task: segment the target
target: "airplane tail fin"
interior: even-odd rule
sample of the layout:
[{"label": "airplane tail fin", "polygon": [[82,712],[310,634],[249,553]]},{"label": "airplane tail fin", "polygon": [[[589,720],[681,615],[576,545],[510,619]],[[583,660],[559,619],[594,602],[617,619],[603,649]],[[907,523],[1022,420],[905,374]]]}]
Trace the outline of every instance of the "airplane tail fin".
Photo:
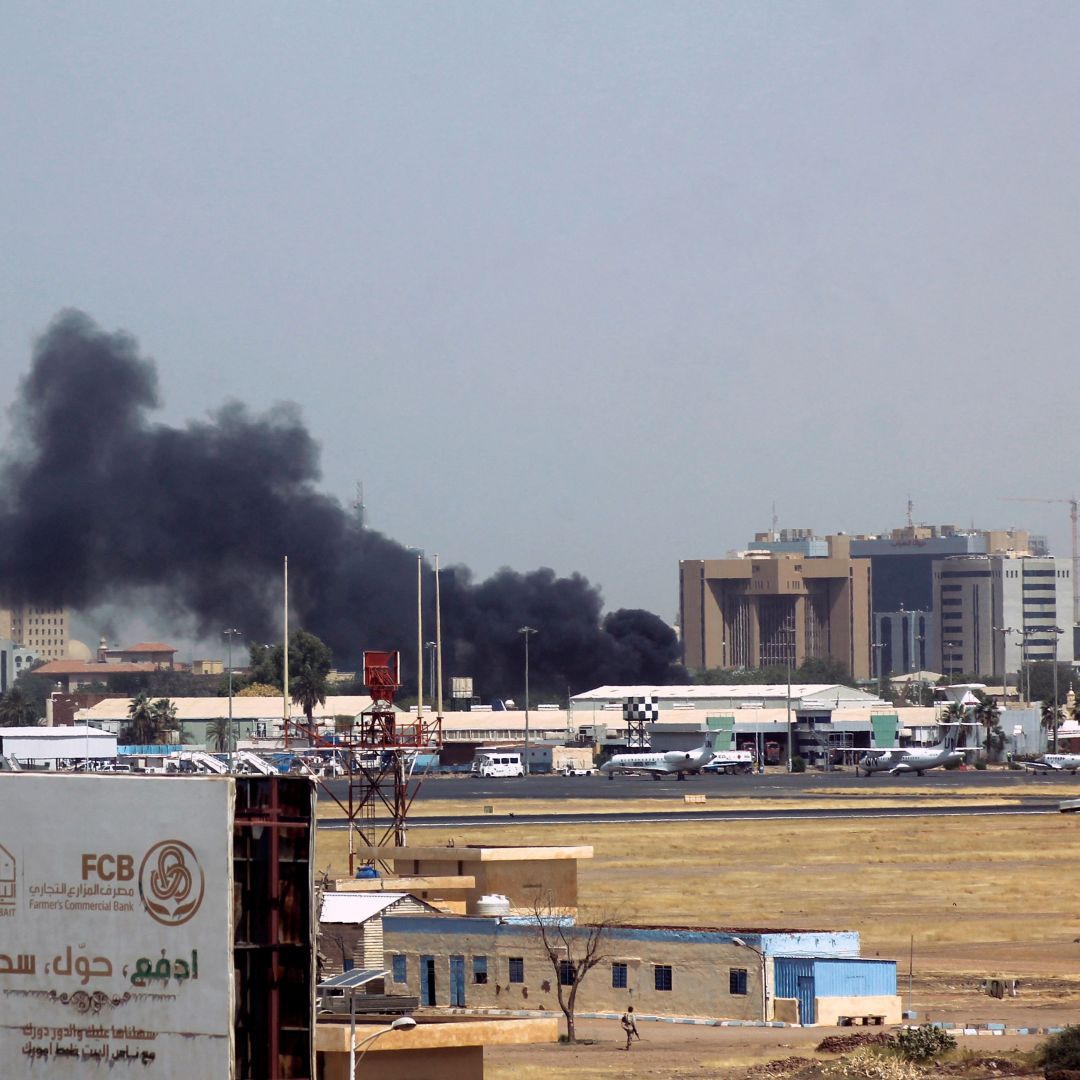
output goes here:
[{"label": "airplane tail fin", "polygon": [[709,730],[705,735],[703,747],[704,755],[705,759],[704,764],[716,757],[718,753],[717,743],[722,734],[727,734],[716,730]]}]

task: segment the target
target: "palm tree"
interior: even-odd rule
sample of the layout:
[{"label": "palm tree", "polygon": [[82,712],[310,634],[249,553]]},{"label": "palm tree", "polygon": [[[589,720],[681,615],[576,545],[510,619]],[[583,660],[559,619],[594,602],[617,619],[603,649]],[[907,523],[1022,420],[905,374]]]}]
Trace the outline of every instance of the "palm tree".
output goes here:
[{"label": "palm tree", "polygon": [[313,712],[315,705],[325,703],[328,687],[328,677],[331,667],[332,655],[328,647],[317,637],[302,630],[297,630],[291,636],[289,646],[290,684],[289,690],[292,700],[303,708],[309,729],[313,722]]},{"label": "palm tree", "polygon": [[150,745],[156,742],[157,728],[154,706],[146,691],[140,691],[130,702],[128,708],[128,721],[121,733],[121,741],[130,745]]},{"label": "palm tree", "polygon": [[225,752],[229,750],[231,736],[229,720],[225,718],[219,718],[212,721],[207,728],[207,736],[216,752]]},{"label": "palm tree", "polygon": [[151,707],[155,724],[155,741],[160,741],[166,731],[176,730],[176,723],[177,709],[170,699],[163,698],[154,702]]},{"label": "palm tree", "polygon": [[1048,734],[1050,738],[1056,746],[1057,731],[1064,719],[1062,706],[1055,707],[1052,701],[1044,701],[1041,708],[1041,726]]},{"label": "palm tree", "polygon": [[957,726],[956,746],[961,749],[966,743],[966,731],[964,725],[967,713],[965,707],[957,702],[951,702],[944,710],[941,717],[941,726]]},{"label": "palm tree", "polygon": [[39,722],[34,705],[16,685],[0,696],[0,726],[4,727],[25,726],[36,726]]},{"label": "palm tree", "polygon": [[973,718],[984,728],[983,749],[987,758],[991,757],[991,752],[999,752],[1004,742],[1004,733],[1000,737],[1000,744],[995,732],[1000,732],[999,721],[1000,710],[994,698],[986,698],[973,708]]}]

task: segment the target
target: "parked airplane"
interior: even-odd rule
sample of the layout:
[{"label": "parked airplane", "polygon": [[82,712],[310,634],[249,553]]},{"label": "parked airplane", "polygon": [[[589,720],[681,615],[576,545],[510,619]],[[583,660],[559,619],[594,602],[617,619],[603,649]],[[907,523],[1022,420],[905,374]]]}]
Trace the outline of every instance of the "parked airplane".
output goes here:
[{"label": "parked airplane", "polygon": [[674,775],[682,781],[688,773],[697,773],[716,756],[715,742],[718,733],[710,731],[706,736],[704,745],[691,751],[648,752],[617,754],[599,767],[612,780],[617,772],[650,774],[654,779]]},{"label": "parked airplane", "polygon": [[856,775],[861,767],[867,776],[877,772],[887,772],[891,775],[914,772],[920,776],[926,770],[955,763],[960,765],[964,760],[964,753],[951,745],[948,739],[938,745],[922,748],[894,748],[868,751],[860,760],[856,766]]},{"label": "parked airplane", "polygon": [[1017,762],[1023,767],[1039,773],[1046,773],[1050,771],[1069,771],[1075,776],[1080,768],[1080,754],[1064,754],[1046,753],[1039,759],[1033,762]]}]

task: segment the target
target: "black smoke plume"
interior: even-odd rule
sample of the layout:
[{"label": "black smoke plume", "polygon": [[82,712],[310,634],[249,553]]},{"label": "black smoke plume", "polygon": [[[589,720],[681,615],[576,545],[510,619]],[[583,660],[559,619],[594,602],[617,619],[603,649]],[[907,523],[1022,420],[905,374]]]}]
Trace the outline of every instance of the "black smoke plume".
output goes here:
[{"label": "black smoke plume", "polygon": [[[364,648],[400,648],[409,673],[416,670],[415,590],[416,555],[369,527],[315,486],[320,477],[319,448],[290,404],[253,416],[240,403],[227,404],[208,420],[176,429],[150,420],[159,403],[156,371],[128,334],[103,332],[82,312],[62,312],[36,344],[32,365],[12,408],[12,442],[0,468],[0,578],[8,600],[89,609],[105,602],[151,605],[168,625],[216,640],[224,627],[240,627],[248,640],[278,640],[282,555],[289,554],[293,620],[327,641],[340,668],[357,669]],[[538,628],[528,644],[533,702],[607,683],[664,683],[683,679],[674,632],[648,611],[622,610],[603,616],[600,592],[577,574],[562,579],[546,568],[522,574],[506,569],[476,584],[467,569],[457,565],[442,574],[444,674],[472,675],[481,696],[517,695],[523,686],[523,625]],[[425,564],[426,626],[431,629],[432,568]]]}]

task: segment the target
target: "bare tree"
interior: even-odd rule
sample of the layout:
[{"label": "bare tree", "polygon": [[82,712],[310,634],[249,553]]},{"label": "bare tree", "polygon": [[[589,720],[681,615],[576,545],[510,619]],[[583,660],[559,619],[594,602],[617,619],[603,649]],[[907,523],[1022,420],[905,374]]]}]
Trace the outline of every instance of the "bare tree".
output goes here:
[{"label": "bare tree", "polygon": [[587,923],[579,923],[569,916],[561,913],[548,896],[540,896],[534,902],[532,912],[543,948],[553,968],[558,1002],[566,1021],[568,1043],[576,1043],[575,1014],[578,991],[588,973],[606,958],[603,949],[608,931],[617,924],[613,916],[605,914]]}]

